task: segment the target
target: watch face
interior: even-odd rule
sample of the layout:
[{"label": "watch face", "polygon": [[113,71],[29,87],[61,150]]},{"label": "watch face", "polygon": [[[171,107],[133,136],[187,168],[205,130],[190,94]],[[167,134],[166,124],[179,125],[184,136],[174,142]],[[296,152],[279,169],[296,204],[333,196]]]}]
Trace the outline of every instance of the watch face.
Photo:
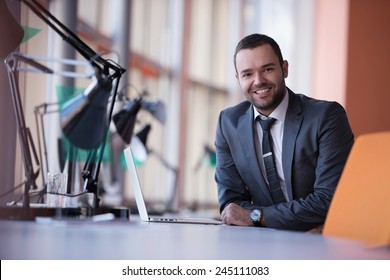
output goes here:
[{"label": "watch face", "polygon": [[261,212],[258,210],[256,209],[252,211],[250,216],[252,221],[259,221],[261,216]]}]

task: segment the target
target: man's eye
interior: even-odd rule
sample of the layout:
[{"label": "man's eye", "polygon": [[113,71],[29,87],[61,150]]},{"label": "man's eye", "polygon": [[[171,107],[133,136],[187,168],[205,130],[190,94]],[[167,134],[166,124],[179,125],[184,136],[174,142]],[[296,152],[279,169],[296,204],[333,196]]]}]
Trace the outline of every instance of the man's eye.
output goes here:
[{"label": "man's eye", "polygon": [[242,74],[242,76],[243,78],[248,77],[252,76],[251,75],[251,73],[246,73]]},{"label": "man's eye", "polygon": [[275,68],[270,67],[268,67],[264,69],[265,72],[269,72],[273,70]]}]

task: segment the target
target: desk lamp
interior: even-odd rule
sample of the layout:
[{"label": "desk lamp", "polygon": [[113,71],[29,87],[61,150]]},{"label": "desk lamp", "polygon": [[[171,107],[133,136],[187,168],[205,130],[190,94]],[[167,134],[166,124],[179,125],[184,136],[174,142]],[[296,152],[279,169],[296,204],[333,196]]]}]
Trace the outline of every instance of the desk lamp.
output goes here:
[{"label": "desk lamp", "polygon": [[154,118],[158,120],[161,124],[165,124],[166,120],[166,112],[165,105],[162,101],[158,100],[159,101],[143,101],[141,105],[141,108],[151,113]]},{"label": "desk lamp", "polygon": [[[21,150],[26,178],[24,182],[25,186],[22,205],[24,210],[29,208],[29,189],[37,189],[36,180],[39,174],[40,168],[40,161],[38,158],[35,146],[29,129],[27,126],[23,111],[22,101],[17,80],[17,72],[31,72],[49,74],[70,77],[74,77],[91,78],[94,73],[88,62],[83,62],[67,59],[60,59],[44,57],[40,57],[21,54],[22,53],[13,52],[6,58],[5,63],[7,69],[14,108],[19,138],[21,146]],[[68,71],[61,71],[57,72],[52,70],[44,65],[38,62],[38,60],[42,60],[61,63],[64,64],[76,65],[85,67],[85,72],[81,73],[77,73]],[[25,219],[29,215],[27,210],[22,215]],[[38,170],[34,170],[33,158],[35,160]]]},{"label": "desk lamp", "polygon": [[134,160],[139,164],[143,164],[147,159],[150,152],[150,151],[147,147],[147,142],[148,136],[151,130],[151,126],[150,124],[146,124],[137,134],[132,137],[130,145],[133,153],[134,155]]},{"label": "desk lamp", "polygon": [[214,167],[216,166],[216,153],[214,149],[210,146],[206,144],[204,146],[204,153],[199,159],[194,169],[195,174],[197,172],[198,172],[203,162],[205,161],[209,166]]},{"label": "desk lamp", "polygon": [[136,123],[136,119],[137,115],[141,108],[142,104],[142,95],[137,98],[132,100],[127,104],[125,108],[113,116],[113,121],[116,127],[117,132],[125,143],[128,144],[131,142],[132,137],[134,128]]},{"label": "desk lamp", "polygon": [[[50,13],[45,7],[35,0],[18,0],[25,5],[60,36],[62,39],[68,43],[91,64],[95,71],[95,79],[91,86],[85,91],[68,102],[63,108],[60,119],[62,128],[64,133],[75,146],[83,148],[94,149],[91,153],[96,160],[91,164],[86,164],[88,173],[85,184],[85,191],[94,193],[96,200],[98,206],[97,189],[97,184],[99,171],[104,152],[105,141],[102,141],[107,133],[108,124],[111,119],[119,82],[122,75],[126,70],[115,63],[105,59],[94,51],[75,34]],[[35,187],[32,179],[28,177],[24,192],[23,207],[26,211],[22,218],[27,218],[29,206],[29,185]],[[12,22],[12,18],[5,6],[5,2],[1,0],[1,26],[7,26],[9,21],[12,23],[10,27],[16,26]],[[19,39],[12,38],[12,44],[7,45],[7,48],[1,48],[0,56],[8,55],[7,51],[12,51],[20,43]],[[107,117],[107,108],[109,99],[111,92],[113,96],[110,109]],[[24,158],[27,171],[32,167],[31,161]],[[101,143],[100,154],[96,156],[97,152],[97,147]],[[27,133],[22,139],[28,139]],[[11,79],[11,84],[16,84]],[[34,174],[29,170],[28,174]],[[25,146],[29,145],[27,140]],[[23,127],[23,123],[18,126]]]},{"label": "desk lamp", "polygon": [[[84,186],[84,191],[94,193],[96,201],[95,205],[98,206],[99,201],[97,191],[97,186],[100,167],[103,157],[105,145],[105,137],[108,132],[108,125],[111,119],[120,79],[125,70],[117,64],[105,59],[94,51],[87,45],[74,33],[64,25],[56,18],[36,0],[19,0],[27,6],[40,18],[86,59],[91,63],[95,70],[95,78],[93,83],[82,93],[76,96],[65,104],[60,114],[60,119],[62,130],[71,143],[80,148],[92,150],[90,160],[84,167],[83,176],[85,181]],[[112,92],[112,100],[110,108],[107,115],[107,109],[109,98]],[[97,147],[101,144],[100,148]]]},{"label": "desk lamp", "polygon": [[147,95],[148,95],[147,91],[143,91],[136,99],[130,100],[125,100],[125,104],[124,108],[113,116],[113,121],[115,125],[116,129],[118,133],[122,139],[126,144],[130,144],[132,141],[134,128],[137,121],[136,117],[141,108],[147,111],[156,119],[161,123],[164,124],[166,120],[166,112],[165,105],[161,100],[155,101],[146,101],[142,98]]}]

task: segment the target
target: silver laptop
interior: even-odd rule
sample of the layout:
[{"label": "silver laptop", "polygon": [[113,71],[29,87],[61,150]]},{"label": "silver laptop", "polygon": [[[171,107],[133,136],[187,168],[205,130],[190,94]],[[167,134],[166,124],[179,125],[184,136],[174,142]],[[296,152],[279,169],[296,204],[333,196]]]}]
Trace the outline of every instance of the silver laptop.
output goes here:
[{"label": "silver laptop", "polygon": [[213,219],[193,218],[186,218],[170,217],[172,216],[166,217],[163,216],[159,217],[155,217],[149,216],[147,210],[142,192],[142,191],[135,164],[134,163],[133,156],[130,146],[124,150],[125,158],[128,169],[130,175],[131,183],[133,189],[137,207],[141,221],[155,222],[176,223],[204,224],[220,225],[222,222],[218,220]]}]

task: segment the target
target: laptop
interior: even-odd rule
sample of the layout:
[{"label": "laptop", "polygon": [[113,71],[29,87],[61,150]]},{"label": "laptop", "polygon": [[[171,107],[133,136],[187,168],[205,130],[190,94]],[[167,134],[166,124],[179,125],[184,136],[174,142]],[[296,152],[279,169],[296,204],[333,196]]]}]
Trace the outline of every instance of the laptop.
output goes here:
[{"label": "laptop", "polygon": [[157,217],[149,216],[146,206],[144,198],[142,192],[141,186],[134,161],[132,152],[130,147],[124,149],[125,159],[127,165],[134,194],[139,215],[141,220],[147,222],[153,222],[176,223],[199,224],[219,225],[223,223],[219,220],[208,218],[184,218],[168,216],[169,217],[159,216]]}]

